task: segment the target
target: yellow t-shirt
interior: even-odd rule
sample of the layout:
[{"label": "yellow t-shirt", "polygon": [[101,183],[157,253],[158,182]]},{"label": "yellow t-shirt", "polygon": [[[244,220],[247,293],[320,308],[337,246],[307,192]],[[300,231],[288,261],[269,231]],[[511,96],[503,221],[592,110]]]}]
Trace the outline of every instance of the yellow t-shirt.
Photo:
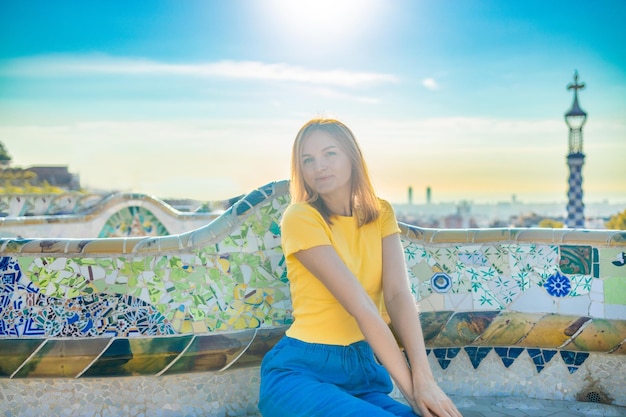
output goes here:
[{"label": "yellow t-shirt", "polygon": [[282,246],[285,257],[293,307],[294,324],[286,331],[286,335],[306,342],[339,345],[347,345],[365,339],[355,319],[349,314],[325,286],[301,264],[294,255],[299,251],[322,245],[332,245],[340,257],[364,288],[377,306],[382,310],[383,306],[382,289],[382,238],[400,232],[393,210],[389,203],[380,199],[381,210],[378,219],[359,228],[356,217],[332,216],[333,225],[329,226],[318,211],[307,203],[294,203],[287,208],[281,222]]}]

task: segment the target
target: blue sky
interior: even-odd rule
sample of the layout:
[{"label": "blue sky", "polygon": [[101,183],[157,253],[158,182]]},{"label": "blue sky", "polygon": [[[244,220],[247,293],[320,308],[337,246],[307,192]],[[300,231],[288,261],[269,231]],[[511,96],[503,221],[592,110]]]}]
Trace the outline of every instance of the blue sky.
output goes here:
[{"label": "blue sky", "polygon": [[61,164],[80,174],[83,186],[207,200],[227,198],[289,176],[290,148],[297,129],[309,118],[321,115],[337,117],[350,125],[361,143],[379,194],[393,202],[406,202],[407,187],[414,187],[415,202],[424,202],[426,186],[431,186],[434,201],[496,202],[516,199],[529,202],[565,201],[567,182],[567,128],[562,117],[573,101],[566,87],[577,69],[586,88],[580,92],[580,105],[590,115],[584,130],[584,188],[586,201],[626,202],[626,59],[625,0],[567,1],[364,0],[299,2],[282,0],[186,1],[36,1],[0,0],[0,138],[18,166]]}]

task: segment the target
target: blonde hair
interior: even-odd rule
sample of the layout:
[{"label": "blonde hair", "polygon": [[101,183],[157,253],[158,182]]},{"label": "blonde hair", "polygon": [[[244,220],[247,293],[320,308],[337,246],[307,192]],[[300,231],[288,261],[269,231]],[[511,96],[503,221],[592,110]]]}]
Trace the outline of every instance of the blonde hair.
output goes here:
[{"label": "blonde hair", "polygon": [[368,170],[360,148],[351,130],[341,122],[335,119],[317,118],[309,121],[299,131],[295,139],[292,150],[290,191],[293,202],[307,202],[317,209],[328,224],[332,224],[330,218],[332,214],[326,206],[323,200],[316,191],[310,188],[304,180],[301,154],[304,142],[314,131],[322,131],[332,136],[348,157],[352,165],[351,180],[351,208],[357,216],[359,226],[370,223],[379,217],[380,205],[369,176]]}]

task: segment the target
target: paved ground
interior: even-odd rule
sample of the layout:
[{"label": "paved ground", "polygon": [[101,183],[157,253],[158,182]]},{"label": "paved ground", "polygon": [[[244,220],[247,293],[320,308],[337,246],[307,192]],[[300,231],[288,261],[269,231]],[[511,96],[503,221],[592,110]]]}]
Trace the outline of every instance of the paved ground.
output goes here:
[{"label": "paved ground", "polygon": [[486,397],[482,398],[455,398],[455,402],[464,417],[560,417],[616,416],[626,416],[626,408],[595,403],[590,403],[567,401],[561,401],[541,400],[526,398]]},{"label": "paved ground", "polygon": [[[473,398],[463,397],[452,397],[464,417],[579,417],[602,416],[626,416],[626,408],[595,403],[543,400],[524,398],[486,397]],[[261,414],[248,416],[249,417],[259,417]]]}]

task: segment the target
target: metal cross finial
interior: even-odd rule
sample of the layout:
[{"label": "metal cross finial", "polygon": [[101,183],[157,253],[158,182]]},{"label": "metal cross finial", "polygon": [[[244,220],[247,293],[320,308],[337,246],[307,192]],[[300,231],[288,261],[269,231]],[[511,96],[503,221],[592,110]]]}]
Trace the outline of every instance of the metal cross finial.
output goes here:
[{"label": "metal cross finial", "polygon": [[582,89],[585,87],[585,83],[578,84],[579,75],[578,74],[577,70],[576,69],[574,76],[574,82],[573,84],[571,83],[567,85],[567,89],[569,90],[574,89],[575,93],[576,92],[580,89]]}]

